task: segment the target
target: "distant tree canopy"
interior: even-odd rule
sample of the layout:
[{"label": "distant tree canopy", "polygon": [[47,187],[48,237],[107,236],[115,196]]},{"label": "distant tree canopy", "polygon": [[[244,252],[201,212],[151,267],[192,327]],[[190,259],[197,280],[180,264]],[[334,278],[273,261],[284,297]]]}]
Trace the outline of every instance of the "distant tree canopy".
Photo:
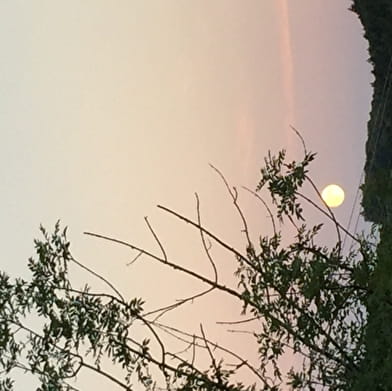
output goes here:
[{"label": "distant tree canopy", "polygon": [[[108,292],[98,292],[87,285],[83,288],[75,287],[68,274],[70,263],[87,269],[72,256],[66,232],[57,224],[52,234],[41,228],[42,238],[35,240],[36,256],[27,263],[32,276],[27,280],[21,278],[11,279],[4,271],[0,275],[0,390],[12,390],[15,379],[24,372],[33,374],[39,381],[39,390],[77,390],[78,383],[73,382],[80,372],[89,372],[112,383],[120,389],[175,390],[284,390],[287,384],[294,390],[354,390],[363,372],[367,349],[366,329],[367,315],[366,306],[373,293],[370,283],[376,262],[374,238],[351,234],[342,227],[332,212],[322,201],[319,193],[308,173],[309,166],[315,156],[304,149],[303,161],[288,161],[284,150],[274,156],[269,154],[261,171],[261,178],[254,194],[269,214],[273,230],[272,236],[260,236],[257,243],[252,242],[236,188],[231,187],[219,171],[235,209],[242,219],[246,242],[244,251],[237,250],[200,224],[200,209],[197,202],[198,219],[194,221],[162,206],[161,210],[168,212],[199,231],[206,258],[214,271],[214,278],[201,275],[168,258],[163,244],[146,218],[146,223],[162,251],[156,254],[130,243],[95,234],[89,234],[126,246],[138,256],[147,257],[181,274],[190,276],[206,284],[206,290],[150,314],[142,298],[124,298],[111,282],[98,275],[108,285]],[[157,321],[157,316],[186,305],[213,291],[219,291],[242,305],[242,313],[238,315],[238,322],[249,323],[259,354],[257,363],[229,350],[218,341],[211,341],[201,324],[198,336]],[[237,288],[221,285],[217,268],[208,241],[225,249],[237,260]],[[306,201],[328,218],[336,233],[336,245],[329,247],[318,244],[323,224],[307,227],[302,205]],[[168,331],[184,344],[182,352],[175,351],[162,338]],[[280,228],[288,223],[295,232],[295,239],[285,246]],[[281,358],[290,353],[298,364],[283,372]],[[343,251],[342,235],[348,235],[354,243],[351,251]],[[302,193],[301,188],[306,182],[313,188],[316,199]],[[238,382],[235,375],[241,370],[247,370],[247,384]],[[39,328],[28,321],[32,314],[38,314],[41,322]],[[133,331],[135,327],[144,328],[144,337],[138,339]],[[207,353],[208,360],[198,361],[199,352]],[[271,196],[269,204],[262,198],[262,190]],[[108,362],[121,369],[120,375]]]},{"label": "distant tree canopy", "polygon": [[369,61],[372,65],[375,79],[373,83],[374,88],[370,118],[368,125],[368,136],[366,147],[365,180],[362,188],[363,192],[363,199],[362,203],[364,216],[367,220],[381,224],[384,220],[385,213],[390,213],[389,208],[391,204],[392,184],[392,112],[391,107],[392,41],[392,4],[390,0],[354,0],[350,9],[357,14],[364,28],[364,37],[369,41]]}]

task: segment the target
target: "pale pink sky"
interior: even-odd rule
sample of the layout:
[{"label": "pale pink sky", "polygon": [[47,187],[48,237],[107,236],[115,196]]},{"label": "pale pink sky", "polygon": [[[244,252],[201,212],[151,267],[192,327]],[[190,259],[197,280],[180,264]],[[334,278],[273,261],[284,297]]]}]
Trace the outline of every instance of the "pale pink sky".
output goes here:
[{"label": "pale pink sky", "polygon": [[[0,46],[3,52],[0,67],[0,125],[2,140],[0,147],[0,170],[2,181],[1,210],[3,249],[3,268],[12,273],[25,273],[26,260],[32,253],[32,238],[37,236],[39,222],[50,228],[59,217],[68,226],[75,256],[112,280],[129,296],[145,294],[151,307],[169,302],[200,286],[142,261],[128,270],[124,265],[132,257],[127,251],[83,236],[85,230],[107,234],[157,250],[156,245],[144,225],[143,218],[147,214],[169,247],[173,258],[185,265],[210,273],[197,234],[154,208],[158,202],[195,218],[194,191],[199,192],[205,224],[240,249],[244,246],[240,223],[221,182],[207,164],[214,163],[233,185],[255,187],[263,159],[269,149],[288,148],[293,157],[299,156],[301,145],[289,128],[290,123],[302,132],[310,149],[320,153],[314,166],[313,177],[320,187],[335,181],[345,188],[348,202],[336,211],[339,219],[347,222],[364,162],[364,147],[370,100],[370,68],[361,26],[355,15],[347,11],[350,1],[303,0],[299,2],[246,0],[150,1],[107,0],[65,1],[42,0],[38,2],[0,1]],[[248,194],[241,196],[255,237],[270,230],[265,214]],[[220,321],[235,318],[237,309],[225,301],[213,308]],[[227,269],[228,257],[216,249],[220,265]],[[218,337],[222,331],[211,322],[209,330]],[[240,349],[248,349],[230,335],[228,339]],[[185,310],[176,321],[181,321],[190,316]],[[229,266],[225,277],[229,282],[231,270]],[[199,321],[186,324],[192,330]],[[141,282],[142,273],[150,278]],[[319,218],[310,211],[310,219]]]}]

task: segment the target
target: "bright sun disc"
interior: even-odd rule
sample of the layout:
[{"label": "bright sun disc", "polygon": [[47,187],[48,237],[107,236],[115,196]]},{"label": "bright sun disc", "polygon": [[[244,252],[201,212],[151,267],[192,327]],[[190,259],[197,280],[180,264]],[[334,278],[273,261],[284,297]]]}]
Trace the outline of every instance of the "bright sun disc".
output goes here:
[{"label": "bright sun disc", "polygon": [[327,205],[332,208],[340,206],[343,203],[345,196],[343,189],[339,186],[334,184],[332,184],[325,187],[321,194],[322,198]]}]

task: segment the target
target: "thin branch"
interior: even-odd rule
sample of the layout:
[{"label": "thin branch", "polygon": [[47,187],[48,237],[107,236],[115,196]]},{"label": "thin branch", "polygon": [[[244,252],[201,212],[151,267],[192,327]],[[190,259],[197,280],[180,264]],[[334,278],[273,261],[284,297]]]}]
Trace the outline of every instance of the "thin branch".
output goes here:
[{"label": "thin branch", "polygon": [[[63,351],[72,356],[80,360],[80,365],[78,371],[82,366],[112,381],[127,391],[131,391],[131,387],[117,379],[109,373],[104,371],[100,368],[89,364],[84,361],[82,356],[60,347],[53,342],[49,342],[52,346],[61,351]],[[124,348],[135,354],[139,357],[158,367],[162,371],[164,375],[169,371],[178,375],[186,375],[186,372],[183,372],[176,367],[170,365],[164,362],[163,363],[149,354],[145,354],[133,348],[126,344],[124,344]],[[205,374],[192,365],[192,369],[196,372],[198,379],[204,382],[213,388],[215,387],[223,391],[227,390],[220,384],[212,380]],[[29,333],[43,340],[42,336],[31,329],[23,325],[22,323],[9,320],[12,323],[20,327]],[[176,355],[171,353],[166,354],[184,363],[187,363]]]},{"label": "thin branch", "polygon": [[[216,348],[228,354],[237,359],[240,363],[244,365],[258,378],[265,384],[267,385],[266,381],[258,371],[258,370],[237,354],[229,349],[215,343],[213,343],[207,339],[206,339],[208,343],[213,344],[215,348]],[[167,333],[180,341],[188,343],[189,341],[175,334],[176,333],[186,337],[190,337],[197,341],[203,339],[199,336],[182,331],[173,327],[158,323],[155,324]],[[200,345],[195,342],[195,346],[203,348],[203,345]]]},{"label": "thin branch", "polygon": [[141,316],[137,316],[137,317],[151,332],[160,346],[162,358],[161,359],[161,367],[165,378],[167,378],[166,367],[165,358],[166,354],[166,350],[164,345],[160,337],[153,327],[152,324]]},{"label": "thin branch", "polygon": [[[116,243],[130,248],[133,250],[139,251],[146,255],[152,259],[169,267],[173,269],[189,275],[211,286],[230,294],[238,299],[242,300],[242,295],[236,291],[226,286],[219,283],[216,283],[212,280],[179,265],[163,259],[146,250],[144,250],[130,243],[103,235],[89,232],[84,232],[86,235],[102,239]],[[231,251],[235,251],[234,249]]]},{"label": "thin branch", "polygon": [[[297,192],[295,193],[297,194],[304,199],[318,210],[323,214],[329,219],[335,222],[327,212],[326,212],[321,208],[313,201],[309,198],[301,193]],[[354,236],[348,231],[337,221],[336,220],[336,225],[352,239],[356,242],[359,243],[358,239]]]},{"label": "thin branch", "polygon": [[201,229],[202,225],[201,223],[200,206],[200,201],[197,193],[195,193],[196,201],[197,218],[199,227],[200,227],[199,230],[203,247],[207,256],[207,257],[211,264],[214,272],[214,280],[217,284],[218,280],[218,274],[216,266],[214,260],[213,260],[211,255],[210,250],[207,246],[203,230]]},{"label": "thin branch", "polygon": [[[337,229],[338,241],[340,245],[342,242],[340,233],[339,228],[343,230],[347,235],[357,242],[359,240],[356,238],[338,222],[332,210],[323,199],[317,187],[312,180],[307,174],[306,179],[308,180],[312,187],[315,191],[318,197],[323,203],[328,210],[329,211],[329,215],[315,204],[311,200],[299,193],[297,194],[299,195],[309,202],[319,210],[323,212],[328,218],[332,220],[335,225]],[[299,138],[302,144],[304,151],[305,156],[308,154],[305,142],[301,134],[294,126],[290,125],[290,127],[296,134]]]},{"label": "thin branch", "polygon": [[276,237],[277,233],[277,232],[275,220],[271,210],[268,205],[261,196],[254,191],[244,186],[242,186],[243,189],[247,191],[253,195],[263,204],[267,211],[272,222],[274,234]]},{"label": "thin branch", "polygon": [[[127,391],[130,391],[130,388],[126,384],[121,382],[109,373],[95,367],[89,364],[84,361],[82,356],[65,349],[52,342],[47,342],[60,351],[64,352],[78,359],[79,361],[79,366],[77,370],[74,374],[76,376],[77,372],[83,367],[87,368],[108,379],[115,383]],[[43,339],[42,335],[23,325],[22,323],[9,320],[11,322],[19,326],[29,333],[41,339]]]},{"label": "thin branch", "polygon": [[223,385],[222,377],[221,376],[221,372],[217,364],[214,356],[210,348],[204,332],[202,324],[200,324],[200,328],[203,341],[205,345],[207,351],[210,357],[212,365],[215,371],[215,373],[219,383]]},{"label": "thin branch", "polygon": [[145,317],[155,314],[160,313],[152,320],[154,321],[158,320],[160,318],[168,312],[175,309],[184,304],[190,301],[192,301],[210,292],[216,288],[214,287],[213,287],[208,288],[208,289],[193,295],[186,298],[181,299],[176,303],[171,304],[157,309],[152,310],[144,314]]},{"label": "thin branch", "polygon": [[[197,299],[214,290],[215,289],[213,286],[199,293],[183,299],[180,299],[179,302],[151,311],[144,315],[147,316],[157,313],[159,313],[153,321],[157,321],[157,320],[168,312],[171,311],[188,302]],[[212,266],[214,273],[214,280],[216,284],[218,280],[218,274],[216,266],[209,251],[210,249],[207,245],[203,231],[199,229],[200,233],[203,247],[210,262]],[[195,193],[197,204],[196,208],[199,227],[201,225],[200,208],[200,203],[198,195]],[[160,244],[158,237],[155,233],[150,224],[149,225],[150,230],[153,234],[158,243]],[[167,258],[166,254],[163,249],[163,246],[160,246],[164,255],[165,260],[167,263]]]},{"label": "thin branch", "polygon": [[[157,333],[154,329],[151,324],[151,322],[147,321],[144,317],[137,314],[134,314],[135,318],[139,320],[150,330],[161,349],[162,357],[162,364],[164,367],[165,363],[165,347],[161,339]],[[122,301],[117,298],[116,297],[109,294],[101,294],[97,293],[85,292],[74,289],[67,289],[67,292],[68,291],[92,297],[105,297],[118,302],[120,304],[127,307],[127,303],[123,300]]]},{"label": "thin branch", "polygon": [[114,383],[116,384],[127,391],[131,391],[132,388],[124,383],[123,383],[116,378],[115,377],[99,368],[99,369],[94,366],[84,362],[83,363],[82,365],[87,368],[94,372],[95,372],[105,377],[110,380]]},{"label": "thin branch", "polygon": [[[245,296],[232,289],[217,283],[209,279],[183,267],[162,259],[155,255],[126,242],[101,235],[86,232],[87,235],[93,236],[127,246],[135,250],[142,251],[153,259],[174,269],[180,271],[204,282],[212,287],[214,287],[238,299],[242,302],[252,307],[266,317],[275,322],[280,327],[286,331],[289,334],[295,337],[305,345],[314,351],[325,356],[331,360],[339,363],[345,367],[353,365],[350,361],[348,362],[325,351],[316,345],[307,341],[305,337],[297,333],[296,330],[277,317],[259,307],[259,305],[250,298],[245,298]],[[178,214],[164,207],[159,207],[175,215],[181,219],[189,222],[193,225],[197,227],[197,224]],[[240,254],[220,240],[221,239],[215,238],[218,242],[235,254]],[[320,329],[320,333],[324,330]],[[342,357],[346,357],[345,353]]]},{"label": "thin branch", "polygon": [[317,187],[311,178],[307,175],[306,174],[306,178],[309,182],[316,193],[318,197],[323,203],[324,205],[327,209],[330,215],[330,219],[332,219],[337,231],[337,235],[339,247],[339,252],[341,251],[342,241],[341,235],[340,234],[339,225],[337,220],[332,210],[322,197]]},{"label": "thin branch", "polygon": [[[324,355],[331,359],[333,356],[335,361],[339,362],[347,368],[351,367],[351,369],[357,370],[358,368],[349,356],[344,350],[343,347],[330,336],[327,333],[324,329],[314,318],[311,313],[306,312],[298,305],[297,301],[290,298],[283,292],[273,284],[272,285],[273,289],[279,293],[283,299],[287,299],[293,308],[303,315],[305,315],[308,320],[312,322],[315,327],[319,330],[320,335],[324,335],[328,341],[332,344],[346,361],[337,358],[332,355],[321,349],[316,345],[304,342],[301,336],[297,335],[294,329],[292,335],[295,336],[305,344],[303,345],[310,347],[315,351]],[[292,327],[286,325],[286,323],[277,318],[269,314],[270,318],[275,318],[283,325],[281,326],[287,330]]]},{"label": "thin branch", "polygon": [[139,252],[131,261],[126,264],[128,266],[129,266],[135,263],[139,257],[140,257],[144,254],[141,252]]},{"label": "thin branch", "polygon": [[173,215],[179,219],[201,230],[215,241],[224,248],[234,254],[237,258],[241,260],[253,269],[258,270],[255,265],[250,262],[246,257],[237,250],[231,246],[226,243],[211,232],[203,227],[200,227],[198,224],[184,216],[168,208],[161,205],[157,205],[158,208],[163,210]]},{"label": "thin branch", "polygon": [[191,364],[193,367],[196,357],[196,338],[194,334],[193,336],[193,341],[192,339],[193,344],[192,355]]},{"label": "thin branch", "polygon": [[124,297],[119,291],[110,281],[91,269],[84,265],[79,261],[78,261],[73,257],[71,257],[71,261],[78,265],[80,267],[96,277],[102,281],[112,289],[121,299],[121,300],[125,301]]},{"label": "thin branch", "polygon": [[307,155],[307,151],[305,142],[301,134],[300,133],[294,126],[290,125],[289,125],[290,127],[296,134],[299,138],[302,144],[304,150],[304,154],[305,156]]},{"label": "thin branch", "polygon": [[179,355],[180,355],[185,353],[192,348],[193,351],[194,349],[194,342],[188,342],[186,347],[183,349],[179,351],[178,351],[174,354]]},{"label": "thin branch", "polygon": [[226,188],[230,195],[232,199],[234,205],[242,221],[243,227],[244,227],[243,231],[245,234],[248,243],[248,247],[249,249],[253,249],[254,247],[252,242],[251,241],[248,228],[247,222],[241,208],[238,203],[238,193],[235,187],[231,188],[222,172],[213,165],[209,164],[212,169],[218,174],[224,183]]},{"label": "thin branch", "polygon": [[288,218],[290,222],[296,230],[298,234],[300,231],[300,227],[298,227],[298,226],[290,215],[287,215]]},{"label": "thin branch", "polygon": [[259,320],[262,319],[258,316],[250,318],[244,320],[234,321],[217,321],[216,324],[225,325],[231,325],[242,324],[251,322],[255,320]]},{"label": "thin branch", "polygon": [[163,257],[167,263],[167,255],[165,250],[160,240],[155,232],[152,227],[148,220],[147,216],[145,216],[144,219],[148,227],[154,238],[158,244],[161,250]]},{"label": "thin branch", "polygon": [[255,336],[255,332],[254,332],[247,330],[228,329],[226,331],[230,333],[237,334],[243,334],[250,335],[254,337]]},{"label": "thin branch", "polygon": [[[227,391],[227,387],[223,384],[210,379],[207,374],[196,368],[196,367],[192,366],[191,369],[193,371],[197,374],[196,379],[200,380],[205,383],[205,388],[207,389],[211,389],[213,390],[218,389],[222,391]],[[189,362],[174,354],[170,353],[168,353],[168,355],[179,361],[187,367],[189,368],[190,367]],[[176,375],[187,375],[187,373],[182,371],[175,367],[175,371]],[[193,377],[196,375],[192,374],[191,376]]]},{"label": "thin branch", "polygon": [[[16,368],[20,369],[24,371],[24,373],[29,373],[33,374],[33,370],[31,368],[19,361],[13,363],[14,368]],[[65,377],[62,377],[61,380],[62,384],[66,384],[69,388],[70,390],[79,391],[81,390],[77,388],[73,386],[72,386],[67,382],[64,379],[71,377],[69,376]],[[45,372],[41,371],[36,367],[34,370],[35,373],[38,373],[45,376]],[[1,376],[3,374],[7,374],[8,370],[4,370],[0,372]],[[7,356],[3,351],[3,357],[7,357]],[[12,358],[10,357],[8,356],[8,358]]]}]

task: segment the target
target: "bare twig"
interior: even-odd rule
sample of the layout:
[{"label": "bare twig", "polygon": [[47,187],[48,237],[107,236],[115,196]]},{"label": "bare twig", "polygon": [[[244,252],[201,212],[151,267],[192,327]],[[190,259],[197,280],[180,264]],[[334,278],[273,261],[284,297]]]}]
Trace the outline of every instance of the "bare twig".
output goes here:
[{"label": "bare twig", "polygon": [[254,337],[255,336],[255,332],[254,332],[247,330],[228,329],[226,331],[230,333],[237,334],[245,334],[250,335]]},{"label": "bare twig", "polygon": [[[191,296],[187,298],[181,299],[176,303],[148,312],[145,316],[151,315],[155,313],[160,313],[154,320],[155,321],[161,317],[168,312],[173,310],[186,303],[194,300],[201,297],[215,289],[213,286],[199,293]],[[216,266],[214,262],[210,253],[210,249],[211,245],[207,247],[206,237],[205,239],[204,232],[199,228],[202,244],[206,254],[212,266],[214,274],[214,280],[216,284],[218,281],[218,274]],[[197,192],[195,194],[197,205],[196,205],[198,224],[201,228],[200,206],[200,202]],[[154,236],[159,243],[160,243],[159,239],[149,224],[150,229],[154,234]],[[166,261],[167,263],[167,257],[163,250],[163,247],[161,246]]]},{"label": "bare twig", "polygon": [[[86,232],[87,235],[93,236],[120,244],[124,245],[138,251],[142,251],[151,258],[176,270],[180,271],[193,277],[213,287],[234,297],[261,312],[261,310],[257,302],[253,301],[251,297],[246,298],[240,293],[232,289],[211,280],[179,265],[165,260],[147,251],[126,242],[101,235]],[[273,314],[262,311],[264,316],[266,316],[280,327],[284,329],[287,333],[295,337],[305,345],[306,345],[315,352],[322,354],[328,358],[346,367],[352,365],[351,360],[345,361],[346,357],[346,354],[342,354],[344,358],[337,357],[325,351],[315,344],[308,341],[294,329],[289,325]],[[229,250],[234,254],[243,258],[243,256],[235,250],[207,231],[203,229],[207,234],[214,236],[212,237],[225,248]],[[183,220],[188,222],[197,227],[197,224],[171,210],[164,207],[159,207],[165,210]],[[315,326],[322,332],[323,331],[319,324]],[[341,347],[337,346],[338,350],[340,351]],[[330,341],[335,345],[334,341]]]},{"label": "bare twig", "polygon": [[244,186],[242,186],[243,189],[247,191],[253,195],[263,204],[267,211],[272,222],[274,234],[276,237],[277,233],[277,232],[275,220],[271,210],[268,205],[261,196],[254,191]]},{"label": "bare twig", "polygon": [[148,220],[148,217],[146,216],[145,215],[144,219],[149,229],[153,236],[160,248],[164,259],[167,263],[167,255],[165,250],[159,238],[152,227]]},{"label": "bare twig", "polygon": [[237,258],[245,263],[253,269],[260,271],[256,267],[256,265],[249,261],[246,257],[233,247],[229,245],[214,234],[208,230],[203,227],[200,227],[197,223],[182,215],[168,208],[161,205],[157,205],[158,208],[163,210],[173,215],[183,221],[201,230],[215,241],[224,248],[235,255]]},{"label": "bare twig", "polygon": [[167,261],[152,253],[139,247],[127,242],[117,239],[103,235],[89,232],[84,232],[86,235],[102,239],[116,243],[130,248],[137,251],[141,252],[145,255],[158,262],[168,266],[168,267],[186,274],[207,284],[211,287],[214,287],[231,295],[242,301],[243,299],[242,295],[236,291],[224,285],[217,283],[212,280],[179,265],[168,260]]},{"label": "bare twig", "polygon": [[[238,360],[242,364],[248,368],[252,373],[266,385],[267,385],[266,381],[256,368],[251,365],[248,361],[244,359],[236,353],[227,348],[215,343],[213,343],[207,339],[206,339],[208,343],[213,344],[215,349],[216,348],[230,355]],[[193,338],[195,340],[201,340],[203,337],[193,335],[184,331],[177,329],[173,327],[158,323],[157,326],[161,327],[163,331],[167,333],[177,339],[184,342],[189,342],[184,337],[189,337]],[[196,341],[194,346],[204,348],[204,345],[199,345]],[[182,338],[178,335],[184,336]]]},{"label": "bare twig", "polygon": [[193,345],[192,356],[191,363],[193,367],[196,357],[196,339],[195,335],[193,335],[192,345]]},{"label": "bare twig", "polygon": [[302,144],[304,151],[304,155],[307,155],[307,151],[305,142],[301,134],[300,133],[294,126],[290,125],[290,127],[296,134],[299,138]]},{"label": "bare twig", "polygon": [[120,297],[122,301],[125,301],[124,297],[119,291],[110,281],[91,269],[84,265],[79,261],[78,261],[73,257],[71,257],[71,261],[73,262],[83,269],[87,271],[102,281],[107,285]]},{"label": "bare twig", "polygon": [[216,324],[227,325],[229,325],[242,324],[251,322],[255,320],[259,320],[262,319],[258,316],[250,318],[244,320],[232,321],[217,321]]},{"label": "bare twig", "polygon": [[209,164],[212,169],[218,174],[224,183],[226,188],[230,195],[232,199],[234,205],[241,219],[243,226],[243,231],[245,234],[249,249],[254,251],[254,247],[252,242],[250,238],[247,222],[240,206],[239,207],[238,198],[238,192],[236,188],[235,187],[231,188],[222,172],[213,165]]},{"label": "bare twig", "polygon": [[289,214],[288,216],[287,216],[290,222],[293,226],[296,229],[297,233],[301,230],[300,229],[293,219]]},{"label": "bare twig", "polygon": [[215,374],[218,380],[218,383],[223,385],[222,376],[221,378],[221,373],[220,369],[217,364],[214,356],[210,348],[204,332],[202,324],[200,324],[200,327],[203,343],[204,341],[205,347],[210,357],[212,365],[215,371]]},{"label": "bare twig", "polygon": [[218,274],[216,266],[214,260],[213,260],[211,255],[210,250],[207,246],[206,240],[205,239],[205,235],[202,229],[200,210],[200,201],[197,193],[195,193],[196,201],[197,218],[199,227],[200,227],[199,230],[203,247],[207,256],[207,257],[211,264],[214,272],[214,281],[218,283]]},{"label": "bare twig", "polygon": [[194,342],[187,342],[187,346],[183,349],[174,353],[177,355],[180,355],[185,353],[192,348],[193,351],[194,349]]},{"label": "bare twig", "polygon": [[[329,219],[335,222],[330,215],[321,208],[313,201],[308,197],[304,195],[301,193],[297,192],[298,195],[304,199],[318,210],[323,214]],[[358,243],[359,242],[357,238],[354,236],[348,231],[336,220],[336,226],[342,230],[344,232],[352,239],[356,242]]]},{"label": "bare twig", "polygon": [[213,287],[208,288],[208,289],[188,297],[187,298],[179,299],[178,302],[162,307],[152,310],[146,313],[145,314],[146,317],[155,314],[159,314],[151,321],[156,321],[168,312],[171,311],[188,302],[192,302],[196,299],[210,292],[216,288]]},{"label": "bare twig", "polygon": [[139,257],[140,257],[144,254],[141,252],[139,252],[131,261],[126,264],[128,266],[129,266],[135,263]]}]

